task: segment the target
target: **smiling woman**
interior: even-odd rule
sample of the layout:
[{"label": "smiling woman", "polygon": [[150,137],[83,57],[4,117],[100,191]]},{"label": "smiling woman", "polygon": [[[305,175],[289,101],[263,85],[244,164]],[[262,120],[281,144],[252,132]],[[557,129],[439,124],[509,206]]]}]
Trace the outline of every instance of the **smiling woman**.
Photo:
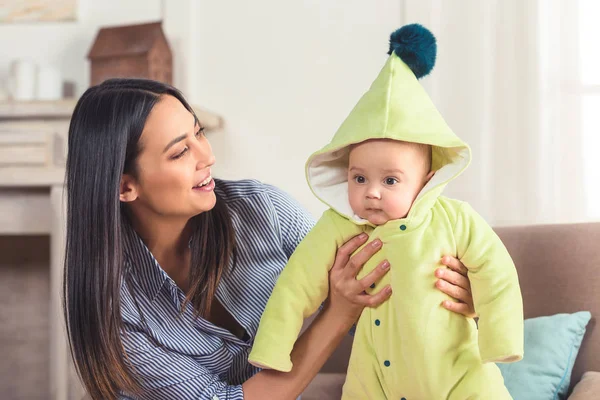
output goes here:
[{"label": "smiling woman", "polygon": [[[200,314],[208,314],[219,279],[233,255],[234,237],[230,217],[225,203],[217,203],[209,167],[215,162],[211,148],[193,111],[177,90],[157,82],[138,80],[110,80],[88,90],[79,101],[74,111],[69,132],[69,154],[67,164],[68,207],[65,276],[66,316],[71,349],[80,374],[90,394],[95,398],[113,397],[118,389],[139,392],[140,382],[134,378],[122,352],[121,338],[124,328],[121,312],[122,282],[131,278],[125,272],[128,256],[124,250],[123,236],[133,228],[150,248],[155,249],[156,259],[168,274],[185,289],[186,298]],[[204,254],[181,251],[175,256],[156,243],[167,244],[178,250],[186,248],[191,237]],[[207,179],[209,184],[200,190],[193,188]],[[191,235],[192,231],[205,233],[210,229],[211,235]],[[190,262],[199,268],[189,269]],[[157,227],[162,228],[160,234],[155,234]],[[181,225],[177,234],[175,225]]]},{"label": "smiling woman", "polygon": [[211,182],[211,167],[215,161],[210,144],[203,133],[203,129],[196,117],[180,100],[173,96],[168,95],[160,98],[149,114],[139,143],[143,149],[137,161],[139,175],[125,174],[121,182],[121,201],[129,203],[136,220],[143,221],[151,220],[148,214],[168,215],[175,214],[186,216],[194,215],[212,209],[215,204],[214,183],[204,187],[202,191],[193,189],[204,181]]}]

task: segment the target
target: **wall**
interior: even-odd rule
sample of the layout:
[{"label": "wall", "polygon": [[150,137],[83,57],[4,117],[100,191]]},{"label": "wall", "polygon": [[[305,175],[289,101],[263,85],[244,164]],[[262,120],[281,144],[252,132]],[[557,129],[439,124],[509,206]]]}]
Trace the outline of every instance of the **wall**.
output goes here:
[{"label": "wall", "polygon": [[218,161],[214,169],[219,178],[255,178],[274,184],[290,193],[318,217],[324,208],[311,193],[304,179],[304,162],[309,155],[329,141],[343,120],[377,75],[387,58],[389,33],[400,25],[401,2],[397,0],[326,2],[316,0],[294,1],[261,0],[252,2],[237,2],[234,9],[231,2],[204,1],[197,4],[195,30],[196,71],[189,97],[195,102],[214,109],[225,117],[227,125],[225,131],[209,135]]},{"label": "wall", "polygon": [[160,19],[161,13],[161,0],[130,0],[126,1],[112,0],[93,1],[89,0],[78,0],[78,17],[76,21],[68,22],[21,23],[13,24],[0,24],[0,87],[4,86],[10,63],[14,59],[23,58],[32,60],[38,63],[47,63],[58,67],[66,80],[76,82],[76,91],[79,95],[86,89],[89,83],[89,65],[86,58],[99,27],[106,26],[154,21]]},{"label": "wall", "polygon": [[103,1],[79,0],[79,20],[71,22],[0,25],[0,82],[6,76],[10,60],[23,57],[60,66],[65,77],[76,82],[78,95],[84,91],[89,81],[89,66],[86,57],[99,27],[129,23],[154,21],[164,17],[164,27],[174,52],[175,85],[184,91],[190,101],[223,115],[227,124],[225,130],[209,135],[218,160],[214,173],[223,178],[256,178],[276,185],[289,192],[317,217],[325,207],[310,193],[304,177],[304,163],[308,155],[326,143],[378,73],[387,58],[389,33],[401,25],[402,2],[398,0],[326,2],[316,0],[290,1],[264,0],[249,2],[179,0],[175,2],[156,0]]}]

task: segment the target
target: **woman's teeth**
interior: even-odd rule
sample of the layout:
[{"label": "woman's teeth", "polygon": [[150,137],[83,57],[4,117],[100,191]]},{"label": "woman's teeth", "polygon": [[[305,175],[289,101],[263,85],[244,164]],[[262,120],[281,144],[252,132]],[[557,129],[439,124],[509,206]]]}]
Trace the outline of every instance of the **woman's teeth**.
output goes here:
[{"label": "woman's teeth", "polygon": [[212,176],[210,176],[207,178],[206,179],[196,186],[194,187],[201,187],[207,185],[212,180]]}]

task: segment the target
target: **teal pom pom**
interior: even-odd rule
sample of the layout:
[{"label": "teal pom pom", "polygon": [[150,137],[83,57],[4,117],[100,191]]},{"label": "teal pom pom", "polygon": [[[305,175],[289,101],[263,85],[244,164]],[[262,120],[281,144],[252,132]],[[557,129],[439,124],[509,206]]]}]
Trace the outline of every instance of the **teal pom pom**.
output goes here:
[{"label": "teal pom pom", "polygon": [[409,24],[393,32],[390,37],[390,48],[388,54],[394,53],[401,58],[404,63],[408,65],[418,79],[429,74],[435,64],[437,47],[434,35],[427,29],[419,24]]}]

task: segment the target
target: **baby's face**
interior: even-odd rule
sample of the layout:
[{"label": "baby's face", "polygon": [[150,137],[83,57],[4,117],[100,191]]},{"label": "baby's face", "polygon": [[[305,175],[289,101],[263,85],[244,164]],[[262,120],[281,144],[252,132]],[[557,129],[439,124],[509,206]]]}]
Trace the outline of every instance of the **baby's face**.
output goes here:
[{"label": "baby's face", "polygon": [[348,179],[349,199],[351,207],[355,214],[375,225],[381,225],[390,220],[398,219],[406,217],[416,197],[433,174],[429,169],[429,161],[423,148],[418,145],[391,140],[376,139],[364,142],[352,147],[349,157]]}]

